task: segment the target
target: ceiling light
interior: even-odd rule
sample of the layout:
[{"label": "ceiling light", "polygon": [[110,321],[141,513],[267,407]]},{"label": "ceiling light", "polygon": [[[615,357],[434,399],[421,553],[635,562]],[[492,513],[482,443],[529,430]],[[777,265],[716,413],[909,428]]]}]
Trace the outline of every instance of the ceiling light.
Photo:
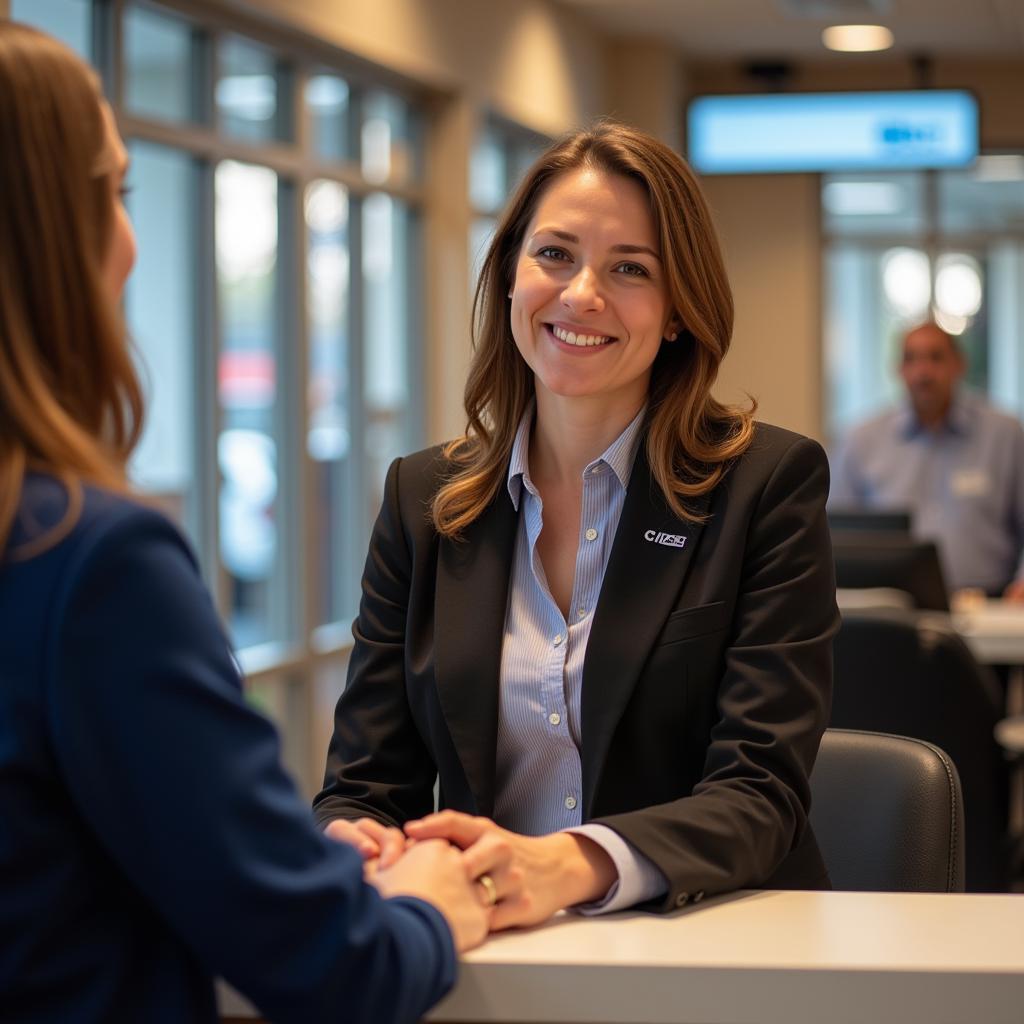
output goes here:
[{"label": "ceiling light", "polygon": [[825,46],[833,51],[852,52],[865,52],[889,49],[894,43],[894,36],[888,28],[878,25],[839,25],[826,28],[821,35]]}]

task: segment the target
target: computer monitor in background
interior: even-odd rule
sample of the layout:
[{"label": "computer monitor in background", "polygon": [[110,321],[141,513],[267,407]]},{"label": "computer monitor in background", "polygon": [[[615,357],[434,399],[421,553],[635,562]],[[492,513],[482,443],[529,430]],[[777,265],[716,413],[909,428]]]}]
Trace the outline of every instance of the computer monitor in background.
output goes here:
[{"label": "computer monitor in background", "polygon": [[831,535],[838,588],[894,588],[908,593],[919,609],[949,611],[949,599],[935,542],[915,539],[901,533],[837,531]]},{"label": "computer monitor in background", "polygon": [[852,531],[857,533],[878,532],[910,534],[912,518],[909,510],[892,509],[874,510],[847,508],[828,509],[828,521],[833,534],[839,531]]}]

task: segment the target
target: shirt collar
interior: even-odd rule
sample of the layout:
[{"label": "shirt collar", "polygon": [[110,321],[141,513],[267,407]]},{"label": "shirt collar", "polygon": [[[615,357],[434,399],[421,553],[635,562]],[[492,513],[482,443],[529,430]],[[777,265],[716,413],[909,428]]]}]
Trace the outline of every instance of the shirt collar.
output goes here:
[{"label": "shirt collar", "polygon": [[[601,464],[608,466],[614,473],[625,491],[627,486],[641,438],[641,429],[647,409],[645,404],[621,433],[600,456],[587,465],[584,471],[585,477]],[[531,493],[537,493],[530,479],[528,462],[529,444],[536,403],[531,403],[522,416],[514,439],[507,479],[507,488],[514,508],[518,512],[524,484]]]},{"label": "shirt collar", "polygon": [[[972,396],[959,392],[955,392],[947,415],[939,431],[963,435],[969,432],[972,421]],[[918,420],[911,405],[908,403],[899,411],[898,426],[902,434],[909,438],[922,433],[925,429]]]}]

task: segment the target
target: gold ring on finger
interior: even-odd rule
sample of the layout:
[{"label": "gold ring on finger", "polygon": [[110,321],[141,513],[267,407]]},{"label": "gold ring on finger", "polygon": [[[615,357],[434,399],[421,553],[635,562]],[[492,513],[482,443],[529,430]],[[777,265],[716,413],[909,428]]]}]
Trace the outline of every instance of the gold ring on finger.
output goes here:
[{"label": "gold ring on finger", "polygon": [[485,898],[484,902],[486,906],[491,907],[495,905],[498,901],[497,888],[493,879],[488,873],[482,873],[476,880],[483,890]]}]

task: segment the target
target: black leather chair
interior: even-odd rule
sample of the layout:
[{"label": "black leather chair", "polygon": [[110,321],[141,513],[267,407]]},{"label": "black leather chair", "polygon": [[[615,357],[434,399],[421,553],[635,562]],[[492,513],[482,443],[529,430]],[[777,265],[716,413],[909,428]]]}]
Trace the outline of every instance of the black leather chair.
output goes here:
[{"label": "black leather chair", "polygon": [[961,780],[965,813],[966,887],[969,892],[1004,891],[1008,885],[1008,766],[993,734],[1001,715],[1002,698],[992,673],[979,664],[945,617],[910,611],[893,610],[885,612],[846,612],[834,645],[835,685],[830,726],[891,733],[925,740],[943,749],[955,764]]},{"label": "black leather chair", "polygon": [[810,820],[836,890],[960,892],[964,890],[963,808],[958,777],[951,760],[940,749],[924,741],[872,732],[829,729],[825,734],[811,778],[812,800]]}]

